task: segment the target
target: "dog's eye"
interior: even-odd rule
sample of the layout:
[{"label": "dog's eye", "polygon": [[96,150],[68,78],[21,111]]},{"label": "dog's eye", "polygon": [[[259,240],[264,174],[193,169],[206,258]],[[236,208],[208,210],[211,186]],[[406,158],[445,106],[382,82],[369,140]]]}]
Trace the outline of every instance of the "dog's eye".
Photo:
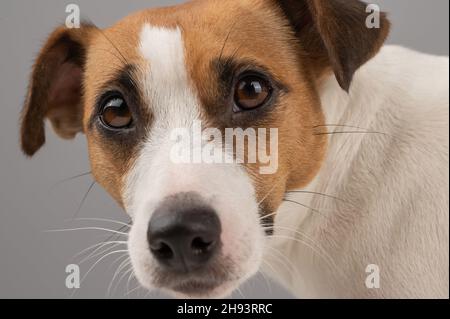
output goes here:
[{"label": "dog's eye", "polygon": [[241,78],[236,84],[234,92],[234,100],[237,112],[242,111],[254,109],[258,108],[262,106],[267,102],[271,95],[273,90],[270,84],[267,80],[260,76],[254,75],[248,75]]},{"label": "dog's eye", "polygon": [[116,95],[109,98],[104,102],[101,111],[100,118],[104,125],[110,128],[117,129],[121,129],[129,127],[132,123],[133,119],[129,108],[125,100],[120,95]]}]

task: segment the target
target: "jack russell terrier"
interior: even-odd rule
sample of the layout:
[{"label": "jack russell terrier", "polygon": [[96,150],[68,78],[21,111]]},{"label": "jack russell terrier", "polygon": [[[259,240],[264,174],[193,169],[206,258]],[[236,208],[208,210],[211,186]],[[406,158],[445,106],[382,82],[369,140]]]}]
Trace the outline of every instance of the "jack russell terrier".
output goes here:
[{"label": "jack russell terrier", "polygon": [[[448,154],[449,60],[394,46],[382,46],[391,26],[385,14],[380,12],[380,27],[367,28],[366,4],[356,0],[198,0],[181,5],[138,12],[103,30],[87,23],[76,29],[56,28],[42,49],[35,63],[22,116],[21,138],[23,151],[31,157],[45,142],[45,119],[49,120],[59,136],[69,139],[82,132],[87,138],[93,176],[127,212],[132,220],[128,248],[134,272],[141,285],[149,289],[159,288],[182,298],[218,298],[227,296],[241,284],[260,270],[274,277],[300,298],[449,298],[449,169]],[[277,169],[269,174],[260,174],[261,163],[174,163],[169,156],[174,143],[170,136],[173,129],[192,126],[196,120],[223,133],[227,128],[277,128],[279,137]]]}]

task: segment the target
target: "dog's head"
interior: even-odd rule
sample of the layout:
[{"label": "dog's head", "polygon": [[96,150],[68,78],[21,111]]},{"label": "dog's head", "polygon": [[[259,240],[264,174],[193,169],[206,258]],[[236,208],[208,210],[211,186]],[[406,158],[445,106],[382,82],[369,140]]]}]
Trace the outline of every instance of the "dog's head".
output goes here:
[{"label": "dog's head", "polygon": [[[355,0],[201,0],[178,6],[139,12],[104,30],[88,25],[75,29],[58,28],[49,38],[35,64],[23,113],[22,126],[22,146],[25,154],[32,155],[45,143],[44,120],[48,118],[57,134],[68,139],[82,131],[87,137],[93,176],[131,216],[133,224],[129,237],[129,250],[136,275],[143,286],[163,288],[180,296],[197,297],[224,297],[258,270],[264,253],[267,232],[286,191],[307,185],[318,172],[326,149],[326,136],[315,133],[314,128],[325,124],[317,89],[322,78],[333,71],[342,89],[348,90],[355,71],[378,51],[388,32],[389,24],[382,13],[379,28],[367,28],[366,4]],[[209,152],[218,151],[223,162],[175,162],[173,155],[178,142],[171,138],[175,129],[185,128],[194,130],[199,120],[202,128],[214,128],[215,139],[200,137],[199,144]],[[276,169],[263,172],[267,163],[261,155],[251,162],[249,135],[243,137],[244,160],[237,162],[237,137],[227,141],[226,131],[233,128],[258,129],[257,152],[267,146],[276,156]],[[181,149],[193,151],[191,159],[199,154],[193,145],[184,143]],[[276,131],[277,143],[271,143],[265,138]],[[270,128],[278,129],[267,134],[261,143],[261,133]],[[194,133],[191,142],[199,137]]]}]

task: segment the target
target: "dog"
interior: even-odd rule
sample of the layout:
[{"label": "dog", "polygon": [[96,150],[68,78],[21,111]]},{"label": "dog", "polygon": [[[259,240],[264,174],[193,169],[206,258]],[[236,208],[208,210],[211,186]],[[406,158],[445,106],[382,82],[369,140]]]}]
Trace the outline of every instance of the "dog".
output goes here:
[{"label": "dog", "polygon": [[[21,145],[25,154],[32,157],[45,142],[45,120],[49,120],[55,132],[64,139],[71,139],[80,132],[86,135],[93,176],[124,209],[132,220],[128,246],[134,272],[141,285],[148,289],[160,289],[180,298],[220,298],[228,295],[260,270],[274,278],[300,298],[449,298],[448,155],[449,62],[447,57],[431,56],[400,47],[383,45],[391,27],[387,15],[380,11],[378,27],[367,27],[367,5],[359,0],[198,0],[175,6],[139,11],[105,30],[86,23],[76,30],[60,26],[50,36],[37,57],[32,73],[21,121]],[[169,155],[175,142],[168,137],[173,129],[192,126],[196,120],[223,133],[228,128],[276,128],[278,132],[278,166],[274,174],[260,174],[261,163],[202,164],[174,163]]]}]

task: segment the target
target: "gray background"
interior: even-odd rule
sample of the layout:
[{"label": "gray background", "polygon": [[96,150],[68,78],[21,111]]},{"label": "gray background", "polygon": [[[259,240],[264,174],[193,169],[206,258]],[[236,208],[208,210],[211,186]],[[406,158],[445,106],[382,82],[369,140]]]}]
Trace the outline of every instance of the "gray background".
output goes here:
[{"label": "gray background", "polygon": [[[16,0],[1,0],[0,5],[0,195],[0,298],[70,298],[71,294],[65,287],[65,268],[75,254],[86,247],[106,239],[105,233],[97,231],[84,231],[57,233],[45,233],[45,229],[68,228],[97,225],[103,227],[116,227],[104,222],[70,221],[92,181],[89,176],[58,184],[61,180],[90,170],[87,155],[85,138],[81,135],[73,142],[60,141],[48,130],[46,147],[31,160],[25,159],[18,146],[18,120],[32,61],[49,32],[58,24],[65,21],[65,6],[71,2],[51,0],[32,1]],[[448,55],[449,17],[449,0],[387,0],[374,2],[381,5],[382,10],[389,12],[393,27],[389,42],[404,45],[425,52]],[[180,1],[158,0],[96,1],[80,0],[74,2],[80,5],[83,17],[87,17],[101,27],[106,27],[132,11],[154,6],[172,4]],[[104,298],[116,266],[110,264],[120,255],[110,257],[96,267],[73,297],[77,298]],[[99,186],[94,186],[79,213],[79,217],[99,217],[127,221],[126,216]],[[242,288],[242,294],[237,293],[234,297],[259,298],[290,297],[273,283],[267,283],[263,277],[257,277]],[[126,280],[122,280],[121,285],[111,296],[118,298],[144,297],[145,293],[136,290],[127,295]],[[92,265],[92,261],[81,266],[82,274]],[[133,289],[137,284],[133,281],[129,288]]]}]

